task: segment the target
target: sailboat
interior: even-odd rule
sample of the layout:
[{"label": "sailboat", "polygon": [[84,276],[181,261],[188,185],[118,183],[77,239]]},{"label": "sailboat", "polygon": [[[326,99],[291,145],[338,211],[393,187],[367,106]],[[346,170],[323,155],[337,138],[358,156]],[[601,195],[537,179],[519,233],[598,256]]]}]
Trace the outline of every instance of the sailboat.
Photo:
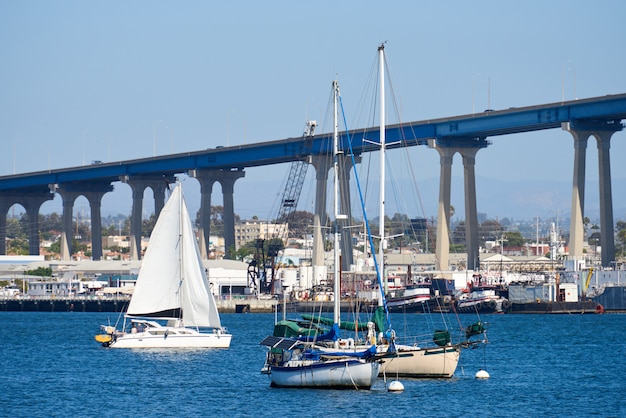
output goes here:
[{"label": "sailboat", "polygon": [[[381,368],[380,373],[384,375],[407,377],[451,377],[455,372],[460,356],[460,346],[451,344],[448,331],[440,330],[432,348],[413,345],[401,344],[402,339],[396,334],[395,348],[396,353],[385,361]],[[378,47],[379,69],[380,119],[380,137],[379,141],[380,151],[380,203],[379,230],[380,234],[379,255],[380,263],[384,265],[384,252],[387,246],[387,239],[385,235],[384,221],[385,217],[385,157],[386,145],[385,82],[385,70],[384,43]],[[379,352],[386,352],[389,348],[384,342],[377,346]],[[386,297],[384,289],[381,289],[380,295],[381,299]],[[382,270],[384,276],[385,269],[383,265]],[[385,276],[382,282],[386,282]],[[383,305],[382,301],[378,304]]]},{"label": "sailboat", "polygon": [[142,263],[130,303],[124,317],[121,329],[108,325],[100,326],[106,333],[97,335],[95,339],[106,347],[117,348],[229,348],[232,337],[222,326],[215,301],[210,289],[183,194],[180,182],[175,187],[160,214],[150,238],[150,243]]},{"label": "sailboat", "polygon": [[[349,339],[339,340],[340,308],[340,290],[339,223],[335,221],[334,242],[334,318],[332,327],[327,334],[318,336],[304,336],[295,338],[279,337],[272,334],[259,343],[269,348],[263,372],[269,376],[272,387],[318,388],[343,388],[370,389],[376,380],[379,373],[381,361],[376,354],[376,347],[372,345],[362,350],[344,350],[340,345],[349,344]],[[338,158],[340,154],[338,144],[338,108],[339,87],[336,79],[333,83],[334,132],[333,136],[334,200],[335,220],[347,218],[339,212]]]},{"label": "sailboat", "polygon": [[[373,259],[377,271],[379,294],[379,306],[374,313],[372,320],[379,334],[373,338],[368,331],[368,341],[376,340],[376,348],[379,356],[384,356],[384,361],[380,369],[380,376],[392,376],[416,378],[449,378],[453,376],[456,370],[462,348],[471,346],[483,342],[475,340],[470,341],[470,337],[482,334],[486,331],[481,323],[476,323],[466,329],[461,341],[453,344],[451,335],[448,329],[433,330],[432,337],[409,341],[410,337],[398,335],[393,329],[390,318],[387,297],[383,282],[386,282],[384,263],[388,237],[385,236],[384,220],[385,216],[385,153],[386,149],[385,126],[386,118],[385,114],[384,65],[384,44],[378,47],[380,84],[380,142],[375,144],[380,145],[380,213],[379,222],[380,240],[378,261]],[[360,343],[343,351],[353,351],[365,348]],[[368,239],[373,237],[368,228]],[[380,315],[386,315],[386,325],[384,320]],[[374,247],[371,241],[370,248]]]}]

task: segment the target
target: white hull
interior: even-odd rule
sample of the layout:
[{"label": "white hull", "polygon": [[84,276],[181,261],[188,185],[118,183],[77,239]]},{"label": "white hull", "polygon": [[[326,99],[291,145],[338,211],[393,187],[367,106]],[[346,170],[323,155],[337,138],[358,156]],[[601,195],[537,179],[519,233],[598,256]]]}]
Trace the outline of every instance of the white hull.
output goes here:
[{"label": "white hull", "polygon": [[233,335],[219,332],[215,333],[200,333],[195,330],[186,328],[163,327],[156,330],[134,333],[128,333],[117,335],[109,345],[112,348],[214,348],[229,348],[232,337]]},{"label": "white hull", "polygon": [[462,313],[471,312],[469,313],[480,312],[503,312],[507,310],[510,305],[507,299],[496,296],[491,297],[487,297],[472,299],[460,300],[457,307],[458,311]]},{"label": "white hull", "polygon": [[279,387],[322,388],[350,388],[369,389],[376,381],[380,368],[380,363],[376,361],[368,361],[357,359],[340,359],[328,361],[314,361],[300,360],[287,362],[285,366],[271,366],[269,372],[272,386]]},{"label": "white hull", "polygon": [[397,376],[416,378],[449,378],[453,376],[457,367],[460,355],[460,347],[456,346],[435,347],[423,349],[409,346],[397,346],[397,354],[393,357],[385,358],[380,370],[380,374],[391,378]]}]

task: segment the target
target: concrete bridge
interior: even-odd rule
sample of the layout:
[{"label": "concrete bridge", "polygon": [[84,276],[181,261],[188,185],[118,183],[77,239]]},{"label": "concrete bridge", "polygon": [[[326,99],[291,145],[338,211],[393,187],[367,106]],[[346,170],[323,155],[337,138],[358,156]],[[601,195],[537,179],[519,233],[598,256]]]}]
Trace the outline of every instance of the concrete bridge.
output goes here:
[{"label": "concrete bridge", "polygon": [[[38,214],[42,204],[60,193],[63,204],[63,223],[61,255],[64,260],[70,259],[73,206],[77,197],[84,196],[90,203],[92,226],[92,256],[96,261],[102,257],[100,205],[103,195],[113,190],[113,182],[125,182],[132,188],[131,253],[133,259],[140,259],[143,193],[147,187],[153,190],[156,216],[164,205],[165,191],[177,174],[188,174],[199,180],[201,191],[200,226],[202,238],[200,244],[202,254],[206,257],[209,233],[212,186],[219,181],[223,192],[226,249],[235,247],[233,198],[235,182],[244,177],[246,168],[304,160],[313,165],[316,171],[316,227],[325,215],[325,192],[331,160],[332,139],[330,133],[156,157],[12,175],[0,177],[0,254],[6,254],[6,221],[9,208],[15,204],[22,205],[29,216],[29,254],[39,254]],[[626,93],[593,98],[518,108],[386,126],[387,149],[423,145],[437,149],[440,155],[440,186],[438,210],[436,255],[439,270],[447,270],[449,262],[449,242],[451,171],[453,156],[457,153],[461,154],[464,167],[466,241],[468,269],[478,269],[478,227],[474,168],[477,151],[491,144],[490,139],[506,135],[548,129],[564,129],[572,134],[575,153],[574,159],[570,235],[570,258],[583,258],[583,230],[586,147],[590,137],[596,138],[599,158],[602,264],[607,267],[615,257],[614,228],[610,166],[610,141],[613,134],[623,129],[622,120],[626,118]],[[356,157],[367,152],[378,151],[379,133],[377,127],[340,132],[341,149],[347,150],[349,137]],[[341,169],[348,171],[352,164],[346,160]],[[318,249],[314,254],[314,262],[322,256]],[[322,228],[313,228],[320,235]]]}]

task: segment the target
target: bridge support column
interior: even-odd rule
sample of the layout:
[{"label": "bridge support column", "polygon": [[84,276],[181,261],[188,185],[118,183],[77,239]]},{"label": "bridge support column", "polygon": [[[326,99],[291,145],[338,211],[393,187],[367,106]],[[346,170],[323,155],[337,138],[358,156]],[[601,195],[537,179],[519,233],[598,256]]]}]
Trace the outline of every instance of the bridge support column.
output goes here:
[{"label": "bridge support column", "polygon": [[594,123],[562,123],[562,129],[569,132],[573,136],[575,149],[573,178],[569,249],[569,256],[573,259],[583,259],[584,231],[584,213],[585,171],[587,141],[590,136],[594,136],[597,142],[599,166],[599,184],[601,239],[601,261],[603,267],[608,267],[615,259],[614,224],[612,202],[612,193],[610,167],[610,139],[613,133],[623,130],[621,123],[613,121],[605,121]]},{"label": "bridge support column", "polygon": [[234,254],[236,249],[235,232],[234,199],[233,200],[234,188],[234,184],[236,180],[245,176],[245,172],[241,170],[234,171],[220,171],[216,172],[217,177],[217,181],[221,184],[223,196],[224,212],[224,230],[225,252],[225,259],[234,259]]},{"label": "bridge support column", "polygon": [[584,228],[583,219],[584,207],[586,156],[587,141],[589,134],[588,132],[579,132],[567,129],[574,138],[574,163],[570,223],[569,252],[570,257],[576,259],[583,259]]},{"label": "bridge support column", "polygon": [[133,202],[132,206],[131,219],[130,255],[132,260],[141,260],[142,227],[143,196],[145,189],[149,187],[153,192],[155,208],[155,219],[157,219],[164,205],[164,199],[165,189],[169,187],[169,184],[174,182],[176,178],[164,176],[134,176],[120,179],[130,185],[132,192],[132,196]]},{"label": "bridge support column", "polygon": [[[347,215],[347,220],[340,221],[341,235],[341,265],[342,271],[350,271],[350,266],[354,263],[353,259],[352,228],[349,226],[352,219],[350,192],[350,173],[353,167],[351,156],[345,156],[339,160],[340,180],[339,186],[340,188],[341,203],[340,207],[343,214]],[[355,163],[360,163],[360,157],[355,156]]]},{"label": "bridge support column", "polygon": [[[104,191],[93,191],[84,193],[83,194],[88,200],[90,205],[91,221],[91,230],[92,252],[92,260],[101,260],[103,255],[102,246],[102,232],[101,209],[101,202],[102,198],[106,192]],[[113,191],[112,187],[107,191]]]},{"label": "bridge support column", "polygon": [[332,165],[332,157],[325,155],[314,155],[312,158],[312,164],[316,172],[316,185],[315,208],[313,227],[313,251],[312,255],[313,275],[313,285],[319,284],[321,280],[326,278],[324,239],[325,234],[322,231],[322,227],[326,222],[326,190],[329,170]]},{"label": "bridge support column", "polygon": [[199,247],[202,259],[208,259],[209,254],[211,210],[211,197],[213,186],[216,180],[215,175],[215,170],[199,169],[193,171],[192,176],[197,179],[200,184],[201,194],[201,199],[199,224],[199,230],[200,240]]},{"label": "bridge support column", "polygon": [[455,150],[450,148],[443,148],[437,147],[440,157],[440,185],[436,237],[436,269],[442,271],[449,269],[449,239],[450,233],[449,229],[450,225],[451,173],[451,169]]},{"label": "bridge support column", "polygon": [[12,205],[7,202],[3,199],[0,202],[0,255],[6,255],[6,235],[7,213]]},{"label": "bridge support column", "polygon": [[51,200],[49,198],[34,197],[30,196],[24,198],[23,201],[28,218],[28,228],[29,250],[29,255],[40,255],[39,223],[39,210],[41,206],[46,200]]},{"label": "bridge support column", "polygon": [[478,235],[478,223],[476,193],[475,168],[475,156],[480,148],[474,148],[464,147],[459,149],[463,161],[464,169],[465,220],[467,263],[467,269],[472,270],[478,270],[480,266]]},{"label": "bridge support column", "polygon": [[62,216],[62,230],[60,248],[60,254],[61,260],[66,261],[71,260],[72,250],[72,230],[73,206],[76,199],[80,194],[75,192],[67,191],[62,191],[59,189],[58,191],[62,198],[63,213]]},{"label": "bridge support column", "polygon": [[45,202],[54,198],[54,194],[50,193],[48,189],[42,191],[19,193],[20,194],[10,193],[0,193],[0,254],[6,255],[6,226],[8,209],[15,204],[21,204],[25,209],[27,214],[28,222],[29,255],[40,255],[39,224],[39,212],[41,205]]},{"label": "bridge support column", "polygon": [[613,132],[598,132],[594,135],[597,141],[599,164],[599,189],[600,207],[601,245],[601,261],[603,267],[609,267],[615,260],[615,243],[611,180],[610,159],[610,140]]},{"label": "bridge support column", "polygon": [[72,240],[72,235],[73,208],[76,198],[82,195],[89,201],[91,217],[91,228],[92,260],[100,260],[102,257],[102,236],[101,213],[101,199],[105,193],[113,191],[113,186],[107,181],[102,182],[74,182],[62,184],[61,186],[53,186],[55,191],[61,195],[63,203],[63,228],[61,242],[61,259],[65,261],[71,260]]}]

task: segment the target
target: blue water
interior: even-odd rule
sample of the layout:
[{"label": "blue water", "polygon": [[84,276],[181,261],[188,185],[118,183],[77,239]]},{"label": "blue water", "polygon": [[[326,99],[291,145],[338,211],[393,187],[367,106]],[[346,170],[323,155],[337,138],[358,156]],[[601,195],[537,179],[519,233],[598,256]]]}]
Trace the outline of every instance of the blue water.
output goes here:
[{"label": "blue water", "polygon": [[[268,376],[260,374],[266,350],[257,344],[272,330],[273,314],[222,314],[222,322],[235,335],[229,350],[137,351],[102,348],[93,338],[101,323],[114,322],[117,314],[104,313],[0,312],[0,415],[8,417],[72,416],[77,417],[163,417],[222,416],[226,417],[351,416],[367,417],[382,416],[504,417],[509,416],[626,417],[626,315],[485,315],[481,318],[489,324],[488,335],[490,342],[485,349],[464,350],[455,378],[447,380],[402,380],[405,392],[389,393],[380,379],[370,391],[282,389],[270,388]],[[426,319],[425,315],[412,314],[404,326],[404,315],[393,316],[400,329],[416,327]],[[487,381],[474,379],[475,373],[484,367],[491,376]],[[463,317],[463,324],[468,325],[475,318]]]}]

